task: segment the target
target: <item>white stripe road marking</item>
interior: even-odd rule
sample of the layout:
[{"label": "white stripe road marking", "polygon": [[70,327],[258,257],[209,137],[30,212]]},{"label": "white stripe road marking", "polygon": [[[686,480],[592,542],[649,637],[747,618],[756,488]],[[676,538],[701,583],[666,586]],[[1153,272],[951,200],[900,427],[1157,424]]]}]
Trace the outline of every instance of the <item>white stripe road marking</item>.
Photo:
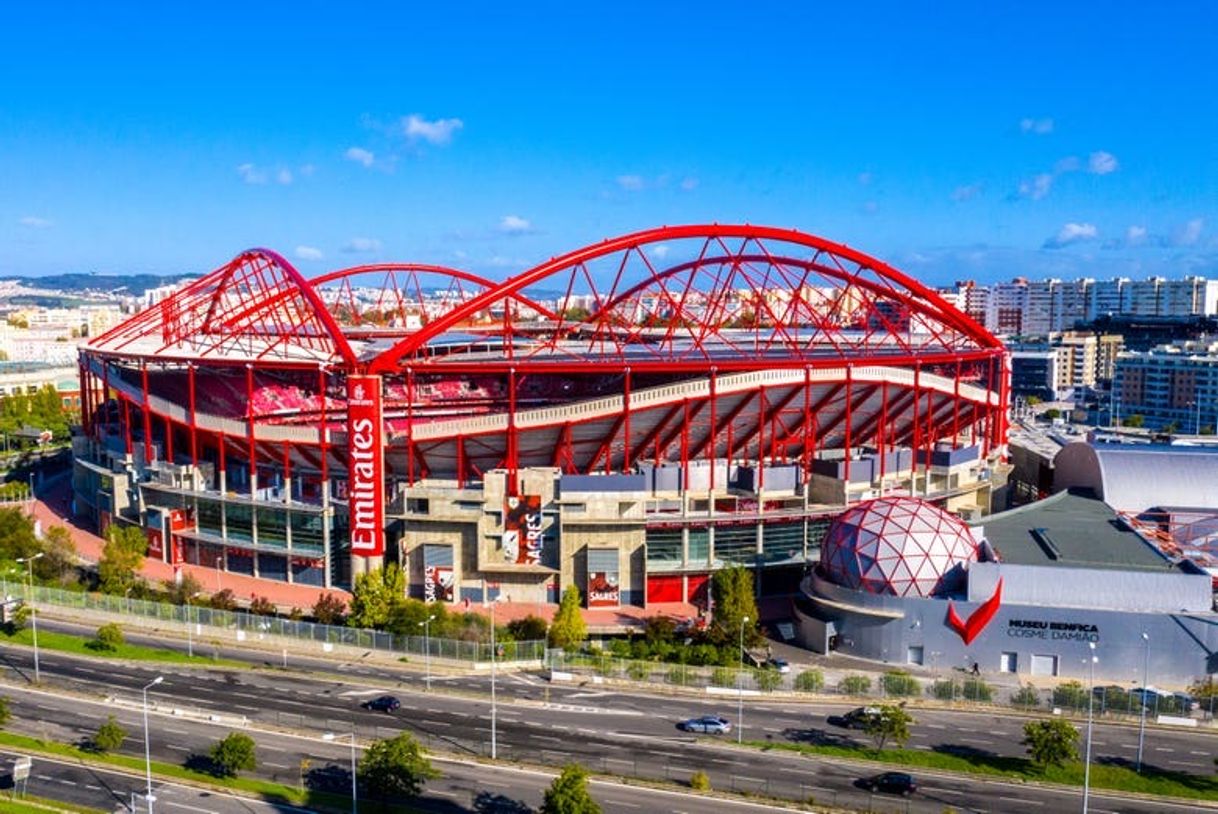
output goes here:
[{"label": "white stripe road marking", "polygon": [[196,812],[201,812],[201,814],[219,814],[213,810],[197,807],[186,804],[169,801],[165,801],[164,805]]}]

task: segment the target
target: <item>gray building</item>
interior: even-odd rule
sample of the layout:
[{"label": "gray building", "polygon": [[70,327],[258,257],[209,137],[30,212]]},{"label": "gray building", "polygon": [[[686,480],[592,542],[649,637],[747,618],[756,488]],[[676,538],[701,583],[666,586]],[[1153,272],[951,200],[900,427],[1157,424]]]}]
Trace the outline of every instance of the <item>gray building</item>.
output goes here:
[{"label": "gray building", "polygon": [[[989,517],[969,530],[977,544],[973,561],[952,564],[959,577],[942,581],[946,589],[925,596],[910,592],[898,596],[875,581],[854,589],[830,578],[826,561],[805,579],[796,611],[797,628],[804,645],[820,652],[835,651],[890,664],[921,665],[941,669],[978,667],[984,673],[1087,678],[1091,642],[1096,645],[1095,681],[1140,685],[1147,658],[1151,684],[1184,686],[1218,669],[1218,614],[1214,613],[1210,577],[1188,562],[1174,563],[1121,522],[1113,509],[1089,494],[1065,491],[1039,502]],[[935,559],[923,540],[903,540],[889,522],[884,556],[916,571]],[[878,558],[864,555],[865,569]],[[831,527],[825,540],[835,538]]]}]

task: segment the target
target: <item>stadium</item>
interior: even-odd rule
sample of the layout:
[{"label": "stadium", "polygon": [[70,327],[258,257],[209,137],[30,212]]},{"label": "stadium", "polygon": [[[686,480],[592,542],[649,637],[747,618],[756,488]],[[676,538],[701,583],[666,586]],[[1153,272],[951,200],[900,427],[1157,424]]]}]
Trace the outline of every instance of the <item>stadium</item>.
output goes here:
[{"label": "stadium", "polygon": [[499,282],[455,269],[411,263],[358,266],[307,279],[274,251],[252,249],[90,342],[79,352],[83,430],[73,443],[76,513],[100,530],[119,522],[144,528],[151,557],[318,587],[350,588],[354,575],[389,561],[403,566],[412,595],[435,600],[556,602],[560,589],[577,584],[590,608],[705,601],[708,574],[731,562],[756,569],[763,593],[794,592],[831,519],[852,503],[883,496],[914,496],[969,519],[988,514],[995,466],[1005,454],[1009,360],[1000,342],[932,290],[890,266],[851,248],[794,230],[744,225],[658,227],[581,248]]}]

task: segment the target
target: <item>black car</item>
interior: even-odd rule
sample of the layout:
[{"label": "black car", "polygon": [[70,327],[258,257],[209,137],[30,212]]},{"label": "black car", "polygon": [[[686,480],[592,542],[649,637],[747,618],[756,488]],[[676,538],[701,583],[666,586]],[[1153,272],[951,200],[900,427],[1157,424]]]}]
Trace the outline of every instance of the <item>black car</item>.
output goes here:
[{"label": "black car", "polygon": [[841,715],[829,715],[827,720],[828,724],[849,729],[865,729],[868,722],[880,714],[880,709],[876,707],[859,707]]},{"label": "black car", "polygon": [[389,713],[395,711],[400,708],[400,700],[393,696],[385,695],[365,702],[361,705],[365,709]]},{"label": "black car", "polygon": [[917,791],[917,785],[913,777],[909,774],[897,772],[887,772],[864,780],[862,785],[870,791],[904,795],[905,797]]}]

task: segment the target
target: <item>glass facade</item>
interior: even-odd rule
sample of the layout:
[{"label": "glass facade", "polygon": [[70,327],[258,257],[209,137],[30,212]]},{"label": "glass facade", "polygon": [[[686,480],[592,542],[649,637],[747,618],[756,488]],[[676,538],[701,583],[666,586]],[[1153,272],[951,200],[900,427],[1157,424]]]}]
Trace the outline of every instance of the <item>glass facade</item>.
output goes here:
[{"label": "glass facade", "polygon": [[757,561],[757,527],[751,523],[737,526],[720,525],[715,527],[714,546],[715,558],[729,563],[752,564]]},{"label": "glass facade", "polygon": [[683,561],[683,529],[648,529],[646,533],[647,563],[649,569],[670,569],[680,567]]}]

